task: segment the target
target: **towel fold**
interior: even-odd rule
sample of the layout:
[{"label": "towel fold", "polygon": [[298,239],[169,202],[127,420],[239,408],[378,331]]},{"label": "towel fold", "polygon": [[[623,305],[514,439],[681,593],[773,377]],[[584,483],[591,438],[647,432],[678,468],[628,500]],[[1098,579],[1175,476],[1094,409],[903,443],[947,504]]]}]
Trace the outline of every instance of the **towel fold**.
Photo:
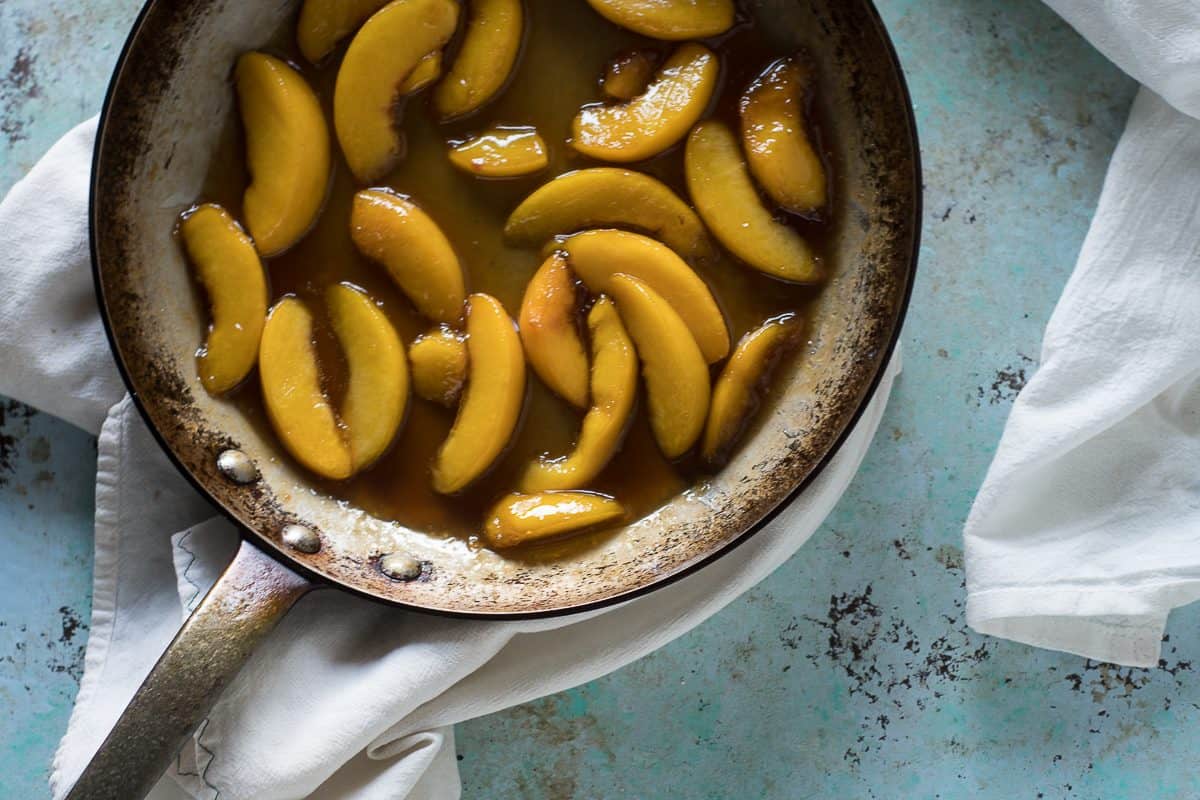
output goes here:
[{"label": "towel fold", "polygon": [[1200,6],[1192,1],[1134,0],[1052,0],[1048,3],[1121,67],[1144,83],[1112,160],[1096,212],[1073,273],[1047,327],[1038,370],[1016,400],[997,453],[965,526],[968,623],[980,632],[1132,666],[1155,666],[1169,610],[1200,597],[1200,316]]}]

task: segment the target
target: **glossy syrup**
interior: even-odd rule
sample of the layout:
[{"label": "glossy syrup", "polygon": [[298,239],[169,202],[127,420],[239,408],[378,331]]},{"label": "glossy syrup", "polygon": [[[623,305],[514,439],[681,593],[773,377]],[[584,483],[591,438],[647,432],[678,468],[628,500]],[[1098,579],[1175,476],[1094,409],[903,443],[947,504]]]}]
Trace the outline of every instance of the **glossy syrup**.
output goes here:
[{"label": "glossy syrup", "polygon": [[[581,2],[526,0],[526,34],[520,61],[505,92],[481,110],[449,125],[437,123],[428,105],[428,89],[406,101],[400,110],[408,155],[391,175],[378,183],[410,197],[437,221],[455,247],[468,276],[468,290],[494,294],[515,320],[527,281],[542,261],[538,250],[510,247],[501,239],[505,219],[522,199],[551,177],[573,169],[602,165],[575,152],[566,143],[572,118],[582,105],[604,101],[599,82],[612,58],[633,48],[655,50],[662,62],[674,46],[635,35],[604,20]],[[458,497],[439,496],[430,487],[429,466],[453,423],[455,412],[413,396],[405,424],[391,450],[371,469],[345,482],[314,481],[318,488],[380,517],[435,534],[476,537],[489,505],[513,488],[525,464],[542,453],[568,454],[583,416],[548,391],[531,372],[522,424],[506,455],[489,474]],[[334,173],[326,206],[314,229],[292,250],[268,261],[273,302],[290,293],[301,297],[318,314],[317,341],[326,389],[336,404],[344,392],[346,367],[324,318],[322,292],[333,283],[348,281],[366,290],[384,309],[407,345],[431,326],[396,289],[382,268],[359,256],[350,239],[348,221],[356,186],[337,149],[331,118],[332,93],[343,46],[318,68],[306,63],[294,45],[294,20],[284,27],[267,50],[297,66],[318,92],[330,123],[334,152]],[[657,451],[644,410],[640,408],[620,452],[589,489],[613,495],[628,508],[630,522],[656,509],[705,475],[701,466],[691,457],[671,464]],[[766,319],[787,311],[803,312],[817,289],[787,285],[760,275],[725,256],[697,266],[726,315],[733,342]],[[550,149],[550,168],[532,177],[483,181],[455,170],[445,155],[448,144],[495,125],[535,125]],[[771,44],[754,25],[744,21],[732,31],[706,43],[722,57],[722,83],[711,112],[737,128],[736,103],[743,89],[769,62],[788,53]],[[247,179],[239,121],[232,113],[200,200],[218,202],[238,216]],[[660,178],[685,199],[682,143],[654,159],[629,166]],[[231,398],[260,429],[269,430],[255,373]],[[829,235],[828,226],[808,220],[792,220],[820,254]]]}]

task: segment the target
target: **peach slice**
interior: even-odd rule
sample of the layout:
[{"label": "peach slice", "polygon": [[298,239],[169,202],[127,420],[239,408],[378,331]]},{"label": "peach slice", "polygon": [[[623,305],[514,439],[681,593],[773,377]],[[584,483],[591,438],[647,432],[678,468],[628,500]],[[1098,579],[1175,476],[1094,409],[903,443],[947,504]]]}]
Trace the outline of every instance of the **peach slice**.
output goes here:
[{"label": "peach slice", "polygon": [[410,200],[385,190],[369,189],[358,192],[354,197],[350,221],[351,237],[358,250],[366,257],[384,265],[393,280],[422,314],[435,321],[453,324],[460,320],[466,293],[464,272],[450,242],[433,219]]},{"label": "peach slice", "polygon": [[468,354],[466,344],[462,335],[447,326],[443,325],[420,336],[410,345],[409,352],[415,392],[422,398],[451,408],[457,404],[467,377]]},{"label": "peach slice", "polygon": [[739,142],[726,125],[711,119],[696,126],[689,137],[685,157],[685,172],[689,191],[700,215],[710,230],[725,247],[752,268],[781,280],[799,283],[819,282],[822,277],[820,266],[811,249],[799,233],[775,219],[759,198],[742,157]]},{"label": "peach slice", "polygon": [[583,421],[576,445],[570,455],[557,459],[543,458],[527,466],[520,482],[521,489],[529,492],[580,488],[593,480],[609,462],[620,445],[633,412],[637,388],[637,354],[612,301],[602,296],[593,307],[588,317],[592,346],[591,390],[592,404]]},{"label": "peach slice", "polygon": [[334,125],[343,154],[352,172],[361,183],[375,181],[388,173],[403,156],[404,142],[396,123],[395,103],[400,94],[400,86],[428,54],[444,46],[456,29],[459,6],[452,0],[395,0],[370,17],[351,41],[339,68],[334,89]]},{"label": "peach slice", "polygon": [[328,132],[318,99],[302,76],[282,60],[257,52],[250,52],[239,57],[235,72],[236,88],[246,141],[246,159],[251,181],[244,194],[243,217],[259,253],[265,257],[276,255],[291,247],[312,227],[324,203],[330,174],[330,145]]},{"label": "peach slice", "polygon": [[561,241],[561,249],[566,253],[570,267],[594,293],[609,292],[614,274],[627,273],[638,278],[667,300],[674,310],[684,321],[708,362],[718,361],[728,353],[730,345],[729,335],[725,320],[710,291],[702,279],[668,247],[646,236],[617,230],[603,229],[584,232],[567,237]]},{"label": "peach slice", "polygon": [[661,451],[669,459],[679,458],[691,448],[703,430],[710,402],[710,378],[707,365],[695,340],[683,320],[667,300],[638,278],[626,273],[612,276],[609,288],[622,318],[634,342],[643,367],[651,428]]},{"label": "peach slice", "polygon": [[546,492],[529,495],[516,493],[505,496],[493,508],[485,524],[484,537],[492,548],[501,549],[539,542],[618,520],[626,514],[623,506],[610,496],[584,492]]},{"label": "peach slice", "polygon": [[467,324],[468,382],[455,422],[435,458],[432,470],[433,489],[442,494],[453,494],[459,492],[485,473],[498,459],[513,436],[519,422],[526,392],[525,361],[516,327],[498,300],[486,294],[474,294],[468,300]]},{"label": "peach slice", "polygon": [[775,366],[784,352],[796,344],[802,329],[795,314],[785,314],[767,321],[741,339],[714,386],[710,411],[703,438],[701,450],[703,458],[711,464],[723,463],[759,407],[763,390]]},{"label": "peach slice", "polygon": [[741,132],[750,172],[772,201],[786,210],[798,214],[810,213],[825,205],[827,197],[826,177],[824,167],[807,134],[804,116],[804,101],[811,79],[809,69],[795,58],[782,58],[770,64],[748,88],[740,101]]},{"label": "peach slice", "polygon": [[582,108],[573,120],[571,144],[580,153],[599,160],[625,163],[647,159],[668,149],[683,139],[705,111],[716,87],[719,73],[719,59],[713,52],[701,45],[690,43],[680,46],[664,64],[644,93],[625,103],[610,105],[593,105]]},{"label": "peach slice", "polygon": [[402,95],[408,95],[420,91],[440,78],[442,71],[443,51],[439,49],[426,55],[400,84],[397,92]]},{"label": "peach slice", "polygon": [[317,63],[330,53],[341,40],[352,33],[369,17],[389,2],[389,0],[304,0],[297,25],[297,39],[301,52],[308,61]]},{"label": "peach slice", "polygon": [[588,401],[588,358],[576,322],[577,306],[576,285],[565,260],[560,254],[552,254],[541,266],[527,285],[519,314],[519,331],[529,363],[542,381],[553,391],[578,408],[586,408]]},{"label": "peach slice", "polygon": [[460,48],[454,62],[433,93],[434,108],[443,120],[459,117],[476,110],[493,98],[504,86],[516,62],[523,34],[522,0],[470,0],[470,16]]},{"label": "peach slice", "polygon": [[634,50],[621,53],[609,63],[602,80],[602,89],[607,96],[617,100],[628,101],[645,91],[655,71],[655,58],[652,51],[642,50]]},{"label": "peach slice", "polygon": [[344,437],[331,405],[323,392],[313,338],[313,317],[307,307],[295,297],[288,296],[278,302],[269,312],[262,334],[259,351],[259,373],[265,407],[272,426],[286,449],[301,465],[323,477],[339,480],[347,478],[353,473],[353,460],[350,447]]},{"label": "peach slice", "polygon": [[505,178],[525,176],[547,168],[549,161],[546,144],[535,128],[523,126],[519,127],[495,127],[452,146],[448,158],[455,167],[466,173],[486,178]]},{"label": "peach slice", "polygon": [[648,175],[623,168],[599,167],[567,172],[544,184],[528,196],[510,215],[505,226],[505,236],[511,242],[524,245],[539,245],[556,235],[572,233],[589,228],[612,227],[637,229],[659,239],[687,259],[703,259],[709,257],[714,249],[702,222],[691,208],[662,182]]},{"label": "peach slice", "polygon": [[592,8],[614,24],[651,38],[675,41],[708,38],[722,34],[732,27],[735,17],[734,0],[587,0]]},{"label": "peach slice", "polygon": [[388,318],[367,294],[348,284],[338,284],[326,290],[326,304],[333,329],[346,359],[348,370],[347,392],[342,404],[340,417],[346,429],[354,470],[358,472],[374,463],[390,446],[405,416],[409,393],[409,373],[402,343]]},{"label": "peach slice", "polygon": [[197,353],[197,368],[202,384],[210,394],[219,395],[229,391],[241,383],[255,366],[269,299],[266,274],[250,238],[224,209],[214,204],[204,204],[184,215],[180,225],[180,232],[185,249],[208,298],[211,318],[205,343]]}]

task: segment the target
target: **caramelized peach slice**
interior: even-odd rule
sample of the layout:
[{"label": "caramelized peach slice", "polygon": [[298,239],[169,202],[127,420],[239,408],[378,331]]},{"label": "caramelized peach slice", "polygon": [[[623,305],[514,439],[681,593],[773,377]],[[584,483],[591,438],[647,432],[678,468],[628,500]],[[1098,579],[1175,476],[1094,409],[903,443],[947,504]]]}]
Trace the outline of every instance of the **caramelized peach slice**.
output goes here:
[{"label": "caramelized peach slice", "polygon": [[602,89],[606,95],[616,100],[628,101],[645,91],[655,71],[655,58],[651,50],[634,50],[621,53],[609,63],[602,80]]},{"label": "caramelized peach slice", "polygon": [[703,430],[710,402],[710,378],[706,362],[686,324],[672,306],[646,283],[633,275],[617,274],[612,277],[609,289],[616,302],[621,316],[636,346],[643,368],[651,428],[661,451],[669,459],[679,458],[691,448]]},{"label": "caramelized peach slice", "polygon": [[612,301],[603,296],[593,307],[588,316],[592,345],[591,388],[592,404],[585,417],[573,452],[566,457],[553,459],[544,458],[527,466],[520,483],[521,490],[528,492],[580,488],[593,480],[609,462],[619,447],[633,412],[637,386],[637,354]]},{"label": "caramelized peach slice", "polygon": [[664,151],[682,140],[706,109],[717,84],[719,65],[717,55],[701,45],[688,43],[679,47],[666,62],[643,94],[623,104],[586,106],[579,111],[572,123],[572,146],[585,155],[599,160],[625,163],[647,159]]},{"label": "caramelized peach slice", "polygon": [[794,314],[786,314],[766,321],[741,339],[714,386],[710,411],[704,434],[701,451],[704,459],[713,465],[723,462],[758,409],[763,391],[772,371],[782,354],[796,343],[801,331],[799,320]]},{"label": "caramelized peach slice", "polygon": [[689,137],[685,159],[685,170],[688,187],[697,209],[711,231],[726,248],[752,268],[779,279],[799,283],[819,282],[822,277],[819,264],[805,240],[793,229],[775,219],[759,198],[742,157],[739,143],[727,126],[718,121],[712,120],[697,125]]},{"label": "caramelized peach slice", "polygon": [[317,97],[301,75],[281,60],[258,52],[251,52],[239,57],[235,73],[237,92],[246,141],[246,163],[252,179],[243,198],[243,214],[246,225],[261,256],[273,256],[289,248],[311,228],[324,202],[330,175],[330,143],[325,121]]},{"label": "caramelized peach slice", "polygon": [[728,331],[722,314],[704,281],[669,248],[651,238],[628,232],[607,229],[587,231],[566,238],[560,243],[571,268],[594,293],[609,292],[614,274],[626,273],[637,277],[666,299],[684,321],[708,362],[720,360],[728,353],[730,344]]},{"label": "caramelized peach slice", "polygon": [[588,402],[588,360],[576,323],[577,301],[575,283],[564,258],[557,253],[548,257],[527,285],[519,315],[519,331],[529,363],[542,381],[553,391],[576,407],[585,408]]},{"label": "caramelized peach slice", "polygon": [[734,0],[587,0],[593,9],[613,23],[642,35],[657,39],[677,41],[712,37],[722,34],[732,27],[735,16]]},{"label": "caramelized peach slice", "polygon": [[500,456],[513,436],[519,421],[526,392],[525,361],[516,327],[498,300],[486,294],[474,294],[468,300],[467,326],[468,382],[456,419],[448,436],[436,455],[432,471],[433,489],[442,494],[453,494],[462,490],[486,472]]},{"label": "caramelized peach slice", "polygon": [[449,157],[452,164],[463,172],[485,178],[507,178],[528,175],[546,168],[549,162],[545,141],[533,127],[495,127],[451,147]]},{"label": "caramelized peach slice", "polygon": [[547,492],[529,495],[513,493],[503,498],[493,508],[485,524],[484,537],[492,548],[501,549],[543,541],[618,520],[626,514],[623,506],[611,497],[587,492]]},{"label": "caramelized peach slice", "polygon": [[495,96],[503,88],[516,62],[523,33],[522,0],[472,0],[468,3],[470,16],[458,54],[442,82],[433,91],[434,108],[443,120],[455,118],[475,111]]},{"label": "caramelized peach slice", "polygon": [[466,380],[468,359],[466,343],[460,334],[447,326],[443,325],[418,337],[409,348],[414,388],[419,397],[451,408],[457,403]]},{"label": "caramelized peach slice", "polygon": [[648,175],[622,168],[599,167],[572,171],[556,177],[533,192],[512,212],[505,225],[505,236],[512,242],[525,245],[539,245],[554,236],[597,227],[617,227],[641,230],[662,241],[686,259],[704,259],[712,254],[713,246],[700,219],[690,207],[662,182]]},{"label": "caramelized peach slice", "polygon": [[453,34],[457,23],[458,5],[452,0],[395,0],[371,16],[354,37],[340,65],[334,89],[334,125],[342,151],[353,174],[361,182],[374,181],[387,174],[403,155],[404,143],[396,122],[395,105],[401,85],[427,55],[443,46]]},{"label": "caramelized peach slice", "polygon": [[345,479],[353,473],[353,458],[328,399],[323,392],[313,339],[313,318],[306,306],[296,298],[288,296],[278,302],[269,313],[262,334],[259,353],[259,373],[265,408],[273,427],[287,451],[304,467],[326,478]]},{"label": "caramelized peach slice", "polygon": [[463,269],[448,239],[431,217],[408,199],[385,190],[371,189],[358,192],[353,201],[350,225],[352,238],[359,252],[369,259],[383,264],[394,281],[422,314],[435,321],[453,324],[460,319],[466,293]]},{"label": "caramelized peach slice", "polygon": [[773,61],[749,87],[740,101],[741,128],[745,152],[752,175],[770,198],[779,206],[791,212],[801,214],[811,213],[825,205],[827,193],[824,167],[809,138],[804,120],[804,100],[810,81],[809,70],[794,57]]},{"label": "caramelized peach slice", "polygon": [[347,391],[341,407],[341,419],[346,429],[354,471],[360,471],[374,463],[390,446],[404,418],[409,397],[409,373],[402,343],[383,311],[362,291],[348,284],[338,284],[326,291],[326,304],[335,334],[345,356],[348,369]]},{"label": "caramelized peach slice", "polygon": [[389,0],[304,0],[297,25],[297,39],[301,52],[307,60],[313,63],[320,61],[332,51],[339,41],[352,33],[369,17],[389,2]]},{"label": "caramelized peach slice", "polygon": [[436,81],[442,74],[443,51],[439,49],[426,55],[400,84],[397,92],[402,95],[408,95],[417,92]]},{"label": "caramelized peach slice", "polygon": [[202,384],[210,394],[219,395],[229,391],[242,382],[254,367],[258,357],[259,343],[268,305],[267,277],[250,238],[224,209],[214,204],[205,204],[184,215],[180,225],[180,232],[186,252],[207,295],[210,307],[210,323],[205,343],[197,354],[197,368]]}]

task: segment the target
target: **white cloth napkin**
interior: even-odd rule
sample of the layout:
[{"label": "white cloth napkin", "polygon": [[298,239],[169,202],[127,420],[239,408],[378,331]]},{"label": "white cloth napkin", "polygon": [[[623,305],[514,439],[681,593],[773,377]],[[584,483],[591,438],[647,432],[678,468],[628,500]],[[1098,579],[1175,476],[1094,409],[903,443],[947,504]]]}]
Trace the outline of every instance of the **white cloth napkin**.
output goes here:
[{"label": "white cloth napkin", "polygon": [[[589,681],[654,650],[708,618],[791,556],[823,521],[852,478],[876,430],[899,365],[898,355],[856,429],[817,480],[768,527],[725,558],[674,585],[609,610],[553,620],[489,623],[429,617],[375,605],[334,590],[305,597],[255,654],[155,790],[154,797],[247,800],[312,797],[362,800],[445,799],[459,796],[452,724]],[[94,306],[85,229],[88,172],[95,122],[73,129],[0,204],[0,267],[7,278],[0,309],[0,391],[99,433],[93,611],[83,679],[68,729],[56,756],[50,783],[57,798],[72,784],[170,638],[231,558],[237,540],[232,528],[173,471],[123,392]]]},{"label": "white cloth napkin", "polygon": [[1143,84],[1110,165],[1097,210],[1074,271],[1046,329],[1039,369],[1016,400],[999,448],[965,527],[968,623],[980,632],[1132,666],[1155,666],[1169,610],[1200,598],[1200,4],[1194,0],[1048,0],[1049,4],[1118,65]]}]

